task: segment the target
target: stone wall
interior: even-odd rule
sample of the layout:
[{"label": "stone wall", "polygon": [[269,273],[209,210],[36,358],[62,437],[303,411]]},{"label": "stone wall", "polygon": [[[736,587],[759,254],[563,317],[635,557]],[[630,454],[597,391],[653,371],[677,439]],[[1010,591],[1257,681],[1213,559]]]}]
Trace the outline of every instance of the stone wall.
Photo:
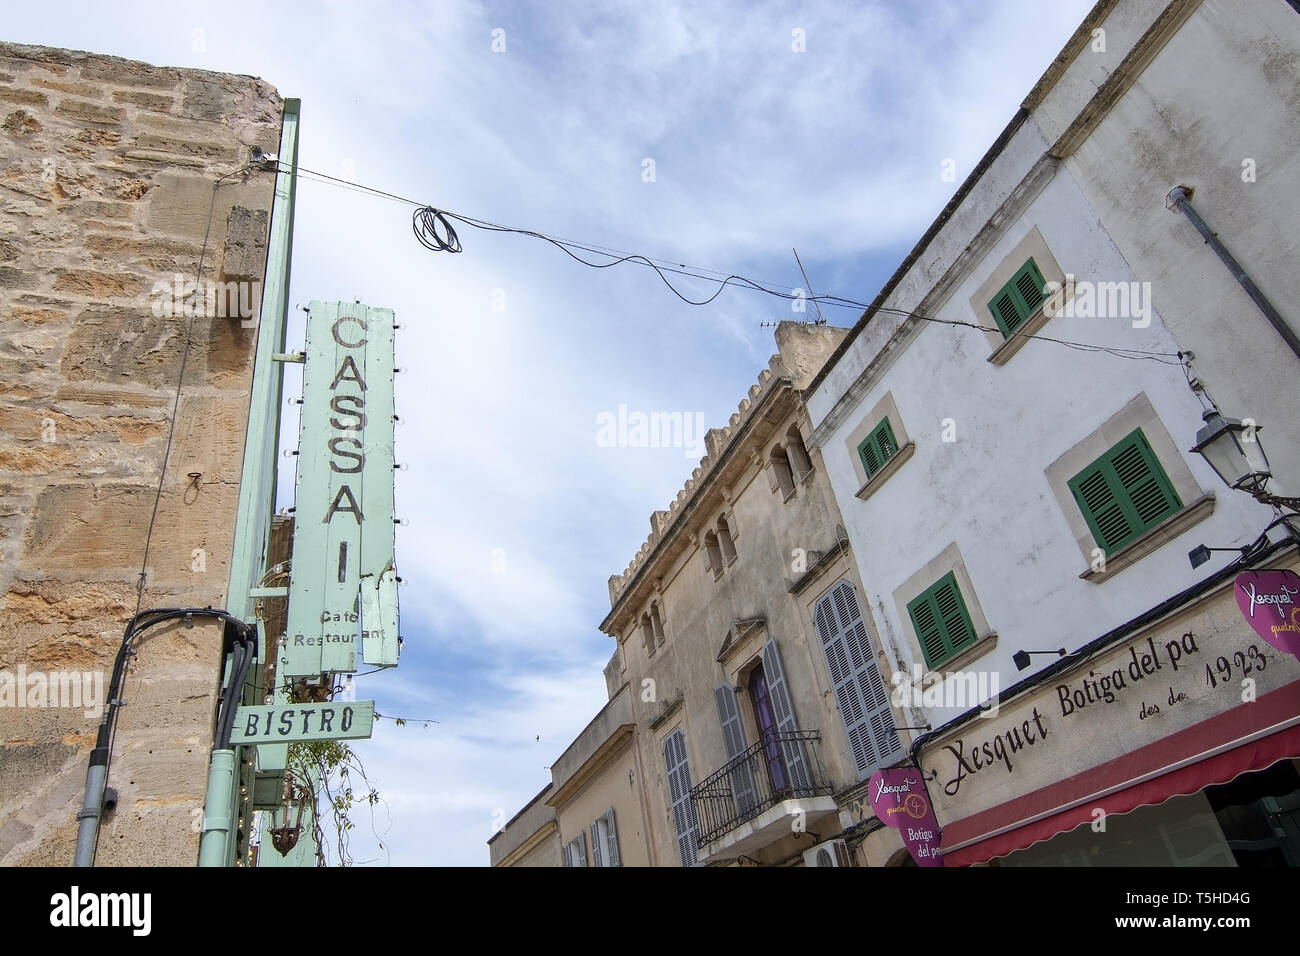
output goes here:
[{"label": "stone wall", "polygon": [[[283,101],[273,88],[256,78],[150,66],[107,56],[0,43],[0,865],[71,864],[86,765],[114,655],[135,605],[148,528],[153,522],[141,608],[225,604],[274,175],[266,170],[244,170],[252,145],[277,152]],[[197,621],[194,627],[159,627],[140,640],[129,672],[108,781],[121,800],[102,828],[97,864],[194,865],[221,657],[220,629]],[[67,698],[23,707],[4,695],[4,674],[16,682],[20,666],[28,676],[76,672],[91,691],[99,674],[101,696],[89,706],[56,706]],[[183,306],[202,259],[201,283],[222,283],[191,316]],[[154,507],[183,363],[184,373],[162,493]]]}]

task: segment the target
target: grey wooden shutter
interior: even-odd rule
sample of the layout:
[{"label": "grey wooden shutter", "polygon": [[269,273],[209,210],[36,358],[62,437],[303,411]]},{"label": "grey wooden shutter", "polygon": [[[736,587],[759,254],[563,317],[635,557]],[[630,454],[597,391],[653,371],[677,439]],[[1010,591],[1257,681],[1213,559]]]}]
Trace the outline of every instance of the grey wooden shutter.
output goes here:
[{"label": "grey wooden shutter", "polygon": [[854,588],[849,581],[842,579],[816,607],[815,620],[837,701],[852,751],[859,781],[902,754],[903,748],[896,731],[888,695],[871,647]]},{"label": "grey wooden shutter", "polygon": [[615,821],[615,810],[611,807],[606,813],[605,818],[607,825],[606,834],[608,842],[605,851],[606,866],[615,867],[621,867],[621,860],[619,852]]},{"label": "grey wooden shutter", "polygon": [[577,865],[583,867],[587,867],[586,840],[586,836],[584,832],[579,832],[575,848],[577,859]]},{"label": "grey wooden shutter", "polygon": [[684,736],[681,730],[676,730],[664,740],[664,752],[671,802],[671,810],[677,835],[677,841],[681,863],[685,867],[697,865],[696,852],[698,848],[698,823],[691,795],[691,780]]},{"label": "grey wooden shutter", "polygon": [[[728,763],[743,755],[746,749],[743,726],[735,693],[731,685],[725,682],[714,689],[715,699],[722,728]],[[748,819],[757,806],[757,796],[751,768],[748,762],[742,761],[733,768],[730,775],[734,799],[741,819]]]},{"label": "grey wooden shutter", "polygon": [[[763,666],[771,703],[777,720],[777,731],[782,734],[793,733],[799,729],[788,691],[785,673],[775,641],[770,639],[763,648]],[[791,785],[796,791],[811,791],[812,784],[802,743],[796,740],[785,740],[781,745]]]},{"label": "grey wooden shutter", "polygon": [[609,865],[604,861],[602,849],[602,841],[599,830],[598,822],[594,822],[590,825],[593,867],[603,867]]}]

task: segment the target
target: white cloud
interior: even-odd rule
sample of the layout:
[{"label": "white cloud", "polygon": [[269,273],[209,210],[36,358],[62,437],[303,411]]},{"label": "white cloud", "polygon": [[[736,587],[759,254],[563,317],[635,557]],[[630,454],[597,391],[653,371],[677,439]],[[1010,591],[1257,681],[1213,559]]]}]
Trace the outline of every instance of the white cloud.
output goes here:
[{"label": "white cloud", "polygon": [[[1086,11],[1089,2],[968,4],[809,3],[793,13],[786,4],[633,2],[586,5],[275,3],[241,19],[214,5],[157,1],[124,19],[102,4],[27,5],[5,12],[9,39],[95,50],[157,63],[257,74],[303,102],[301,165],[483,218],[796,287],[804,285],[789,249],[797,246],[818,291],[869,300],[957,186],[940,178],[943,158],[954,157],[959,181],[983,153]],[[731,288],[706,310],[684,306],[642,265],[590,270],[536,239],[461,229],[462,255],[428,253],[410,236],[410,206],[304,181],[297,210],[291,302],[337,298],[393,307],[400,322],[398,459],[411,467],[399,478],[398,509],[411,525],[398,531],[406,653],[399,671],[362,679],[361,691],[396,713],[442,720],[429,728],[381,724],[373,740],[356,745],[393,809],[388,843],[395,863],[485,863],[493,810],[511,815],[545,783],[547,767],[604,702],[601,667],[614,647],[595,627],[608,609],[605,579],[624,568],[646,536],[650,512],[668,505],[695,464],[676,450],[597,448],[594,416],[605,409],[705,411],[706,426],[723,425],[774,349],[762,322],[790,315],[788,303]],[[672,277],[691,296],[711,292],[705,283]],[[507,30],[507,53],[490,51],[495,27]],[[206,29],[206,52],[192,50],[192,29]],[[642,182],[642,159],[656,159],[656,180]],[[806,31],[806,53],[790,49],[795,28]],[[507,571],[492,572],[493,548],[503,548]],[[505,293],[506,312],[491,311],[494,289]],[[831,321],[850,325],[857,315],[833,310]]]}]

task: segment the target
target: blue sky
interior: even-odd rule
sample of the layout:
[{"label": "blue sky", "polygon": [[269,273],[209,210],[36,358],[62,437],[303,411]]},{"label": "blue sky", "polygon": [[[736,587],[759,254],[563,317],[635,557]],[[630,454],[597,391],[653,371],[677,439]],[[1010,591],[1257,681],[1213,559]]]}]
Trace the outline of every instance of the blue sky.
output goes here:
[{"label": "blue sky", "polygon": [[[200,3],[89,3],[10,5],[2,39],[108,53],[153,63],[258,75],[302,103],[301,166],[484,219],[766,281],[790,290],[803,285],[790,248],[797,247],[816,290],[868,302],[977,161],[1091,6],[1088,0],[882,3],[412,3],[380,1],[246,6]],[[352,841],[357,858],[400,864],[486,865],[488,836],[549,780],[548,767],[606,700],[602,669],[615,647],[597,628],[609,607],[606,579],[626,566],[648,533],[650,512],[667,506],[697,463],[681,449],[598,447],[596,416],[618,410],[702,413],[707,426],[724,424],[775,348],[766,322],[795,317],[783,300],[731,288],[705,309],[686,306],[641,265],[589,270],[540,240],[461,228],[462,255],[429,253],[411,237],[409,206],[306,180],[298,192],[291,301],[358,299],[398,312],[398,380],[398,512],[410,522],[397,532],[405,653],[397,671],[360,679],[358,695],[385,714],[439,720],[428,726],[383,722],[357,750],[387,801],[375,821],[387,849],[380,850],[363,816]],[[713,289],[676,276],[683,294],[700,299]],[[858,312],[826,308],[831,323],[851,326]],[[301,343],[301,312],[289,336]]]}]

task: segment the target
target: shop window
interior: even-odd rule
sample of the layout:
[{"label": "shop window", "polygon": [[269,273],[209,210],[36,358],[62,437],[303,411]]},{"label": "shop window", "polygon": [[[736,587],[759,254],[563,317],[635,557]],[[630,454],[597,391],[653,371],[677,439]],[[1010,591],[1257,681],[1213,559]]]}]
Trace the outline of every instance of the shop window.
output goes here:
[{"label": "shop window", "polygon": [[1300,867],[1300,775],[1291,761],[1282,761],[1265,770],[1245,774],[1228,784],[1206,788],[1206,796],[1215,814],[1228,847],[1239,867]]}]

